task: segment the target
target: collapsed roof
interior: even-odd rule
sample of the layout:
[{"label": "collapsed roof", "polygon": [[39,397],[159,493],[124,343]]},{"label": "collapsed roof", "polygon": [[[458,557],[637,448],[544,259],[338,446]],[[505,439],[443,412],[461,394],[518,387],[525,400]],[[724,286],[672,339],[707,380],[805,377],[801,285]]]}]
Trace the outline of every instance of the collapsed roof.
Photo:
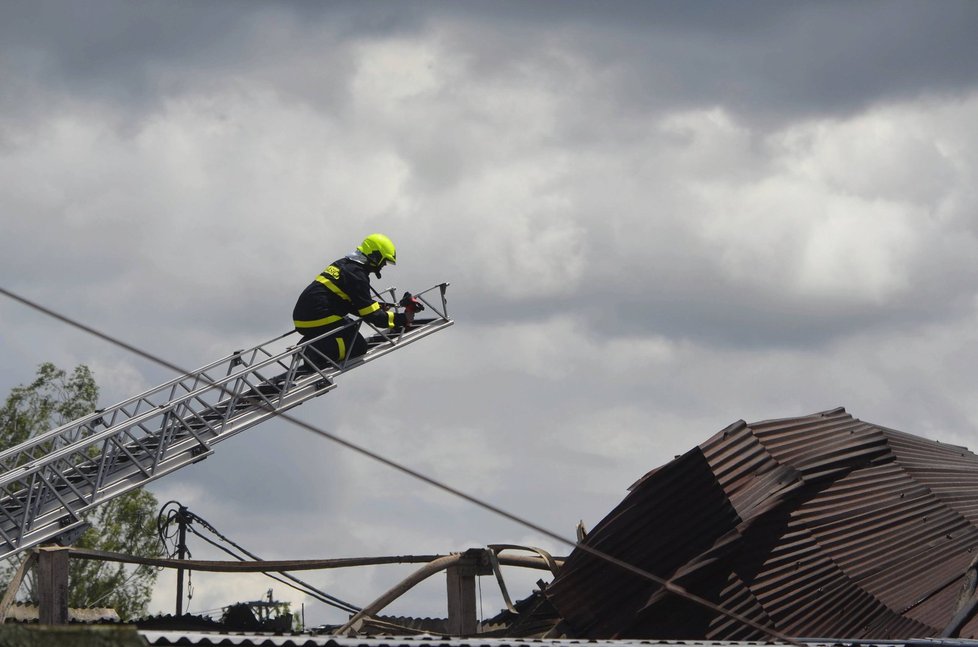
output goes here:
[{"label": "collapsed roof", "polygon": [[[626,498],[585,537],[584,545],[645,570],[727,610],[793,637],[910,638],[941,635],[959,608],[958,597],[970,568],[971,593],[978,545],[978,458],[971,451],[854,419],[842,408],[799,418],[732,424],[699,446],[645,476],[632,486]],[[563,620],[561,634],[582,638],[670,638],[724,640],[766,639],[762,633],[709,608],[665,592],[660,585],[577,548],[544,593]],[[965,615],[962,628],[947,633],[978,638],[978,621]]]}]

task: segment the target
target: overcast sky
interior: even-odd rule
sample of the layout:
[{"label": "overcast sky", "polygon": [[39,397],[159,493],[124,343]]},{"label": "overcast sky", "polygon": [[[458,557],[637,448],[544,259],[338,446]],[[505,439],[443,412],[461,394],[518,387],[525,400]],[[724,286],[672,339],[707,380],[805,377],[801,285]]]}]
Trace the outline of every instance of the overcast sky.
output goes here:
[{"label": "overcast sky", "polygon": [[[399,261],[375,286],[417,290],[448,280],[453,327],[342,377],[335,391],[296,410],[299,417],[571,538],[580,519],[590,528],[617,504],[633,481],[733,422],[796,416],[842,406],[859,419],[975,449],[978,408],[973,389],[978,361],[978,4],[971,2],[264,2],[0,2],[0,285],[180,365],[196,367],[289,330],[294,299],[318,271],[377,230],[396,241]],[[214,456],[152,485],[161,503],[174,498],[267,560],[443,552],[496,543],[529,544],[565,554],[566,547],[282,422],[270,422],[220,444]],[[107,406],[172,377],[162,369],[8,300],[0,300],[0,393],[30,380],[40,362],[93,368]],[[303,596],[256,576],[194,575],[191,612],[265,595],[302,603]],[[413,569],[384,568],[303,576],[345,600],[365,605]],[[438,577],[390,612],[444,617],[444,580]],[[173,612],[174,574],[163,573],[151,611]],[[305,599],[308,624],[343,621],[343,614]],[[518,598],[542,575],[507,573]],[[486,617],[501,605],[490,577],[482,585]],[[199,540],[190,546],[195,557],[220,558]]]}]

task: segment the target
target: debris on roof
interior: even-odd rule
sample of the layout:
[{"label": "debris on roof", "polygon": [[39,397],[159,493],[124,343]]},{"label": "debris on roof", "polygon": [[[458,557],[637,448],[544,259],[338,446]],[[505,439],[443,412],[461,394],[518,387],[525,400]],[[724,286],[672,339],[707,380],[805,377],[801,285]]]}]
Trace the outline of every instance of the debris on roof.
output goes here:
[{"label": "debris on roof", "polygon": [[[790,636],[901,639],[943,635],[977,638],[975,561],[978,545],[978,457],[968,450],[857,420],[840,408],[803,417],[752,423],[736,422],[692,450],[639,479],[625,499],[584,538],[584,545],[640,568],[718,606]],[[577,548],[545,592],[562,619],[562,636],[593,639],[655,639],[766,640],[762,633],[714,610],[665,592],[661,585]],[[960,608],[957,628],[950,622]]]}]

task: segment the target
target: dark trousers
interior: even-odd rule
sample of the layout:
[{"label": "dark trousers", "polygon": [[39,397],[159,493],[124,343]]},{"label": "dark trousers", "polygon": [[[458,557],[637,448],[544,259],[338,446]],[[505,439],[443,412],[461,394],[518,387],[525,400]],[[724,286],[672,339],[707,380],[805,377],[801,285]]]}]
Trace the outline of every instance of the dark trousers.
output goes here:
[{"label": "dark trousers", "polygon": [[[308,346],[305,353],[308,362],[312,364],[314,368],[323,369],[334,368],[328,360],[341,364],[345,361],[362,355],[366,352],[368,347],[365,339],[357,331],[355,326],[348,326],[337,331],[333,334],[324,336]],[[310,334],[302,330],[303,341],[316,337],[319,333]]]}]

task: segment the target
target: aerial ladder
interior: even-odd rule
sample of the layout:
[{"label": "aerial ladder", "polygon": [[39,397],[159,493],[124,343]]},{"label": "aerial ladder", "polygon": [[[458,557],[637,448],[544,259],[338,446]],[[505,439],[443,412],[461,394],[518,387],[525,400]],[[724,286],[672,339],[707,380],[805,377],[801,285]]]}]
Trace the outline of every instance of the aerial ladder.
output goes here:
[{"label": "aerial ladder", "polygon": [[[248,349],[241,350],[106,409],[99,410],[0,452],[0,559],[46,542],[70,543],[86,526],[83,515],[98,505],[209,456],[219,442],[335,388],[335,377],[454,324],[447,314],[446,282],[415,295],[433,316],[417,320],[407,329],[381,330],[360,319],[347,322],[365,337],[369,348],[364,355],[338,362],[326,359],[311,346],[313,339],[288,346],[288,333]],[[397,301],[394,287],[375,294],[391,308]]]}]

